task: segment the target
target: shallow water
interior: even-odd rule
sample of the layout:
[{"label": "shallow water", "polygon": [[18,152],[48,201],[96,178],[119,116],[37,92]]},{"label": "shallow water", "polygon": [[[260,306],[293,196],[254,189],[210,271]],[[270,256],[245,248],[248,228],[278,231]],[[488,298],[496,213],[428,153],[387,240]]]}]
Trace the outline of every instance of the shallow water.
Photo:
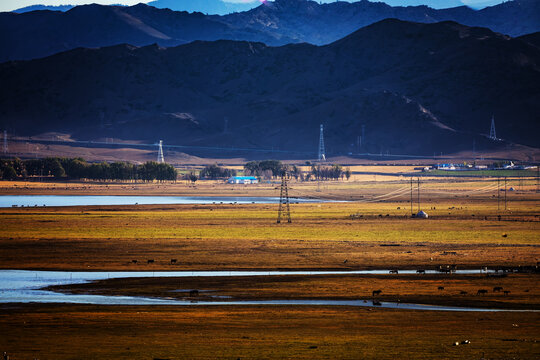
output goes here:
[{"label": "shallow water", "polygon": [[[99,205],[131,205],[138,204],[142,205],[163,204],[203,204],[222,203],[226,204],[235,203],[241,204],[258,203],[279,203],[279,197],[196,197],[174,196],[109,196],[105,195],[101,196],[75,195],[2,195],[0,198],[0,207],[11,207],[15,205],[27,207],[42,206],[76,206]],[[301,199],[291,198],[292,203],[298,202],[307,203],[320,202],[323,200],[311,199]]]},{"label": "shallow water", "polygon": [[[340,274],[387,274],[388,270],[358,271],[315,271],[311,272],[295,271],[202,271],[192,272],[188,271],[174,272],[70,272],[48,271],[0,270],[0,303],[68,303],[106,305],[182,305],[186,306],[205,305],[317,305],[374,307],[419,310],[456,311],[527,311],[529,310],[514,310],[471,308],[386,302],[382,301],[376,305],[370,300],[271,300],[249,301],[199,301],[122,296],[85,295],[59,293],[40,289],[48,286],[56,285],[82,283],[93,280],[99,280],[111,278],[148,277],[226,276],[295,275]],[[467,273],[476,271],[471,269]],[[222,296],[215,299],[224,299]]]}]

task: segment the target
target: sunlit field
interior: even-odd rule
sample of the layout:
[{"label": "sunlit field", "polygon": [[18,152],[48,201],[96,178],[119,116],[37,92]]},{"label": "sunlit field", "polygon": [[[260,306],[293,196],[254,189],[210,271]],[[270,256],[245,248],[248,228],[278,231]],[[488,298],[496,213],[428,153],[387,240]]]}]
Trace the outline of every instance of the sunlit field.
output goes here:
[{"label": "sunlit field", "polygon": [[[392,173],[387,175],[355,174],[349,181],[289,182],[292,223],[276,223],[278,204],[237,204],[229,202],[201,205],[148,205],[0,208],[0,269],[169,271],[176,270],[287,270],[434,269],[453,265],[460,269],[503,268],[507,269],[534,268],[540,260],[540,199],[535,179],[507,179],[507,191],[497,191],[497,179],[421,178],[419,206],[417,178],[412,183],[412,210],[410,177]],[[7,305],[0,307],[0,345],[19,358],[89,359],[99,357],[121,359],[137,357],[164,359],[205,358],[259,358],[474,359],[539,358],[539,313],[510,312],[466,313],[321,306],[151,306]],[[55,291],[98,294],[179,298],[186,297],[176,289],[198,289],[240,300],[277,299],[373,299],[372,290],[381,289],[377,300],[395,302],[502,309],[539,309],[538,274],[528,272],[490,278],[483,274],[388,275],[268,276],[260,277],[111,279],[86,284],[57,287]],[[248,186],[224,184],[218,181],[163,183],[159,184],[72,182],[62,183],[8,182],[0,183],[2,194],[237,196],[279,196],[279,181]],[[296,203],[296,198],[325,198],[323,203]],[[410,217],[421,209],[430,215],[428,219]],[[492,291],[499,286],[508,293]],[[479,289],[487,289],[487,294],[478,295]]]}]

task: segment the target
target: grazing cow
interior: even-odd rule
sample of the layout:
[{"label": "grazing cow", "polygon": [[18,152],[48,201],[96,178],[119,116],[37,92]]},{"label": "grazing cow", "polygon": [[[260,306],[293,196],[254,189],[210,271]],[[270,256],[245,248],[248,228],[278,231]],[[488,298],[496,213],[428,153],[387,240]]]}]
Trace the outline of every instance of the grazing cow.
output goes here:
[{"label": "grazing cow", "polygon": [[373,290],[372,292],[372,296],[379,295],[382,293],[382,290],[378,289],[380,290]]},{"label": "grazing cow", "polygon": [[467,291],[460,291],[461,296],[462,295],[466,295],[467,293]]},{"label": "grazing cow", "polygon": [[493,292],[499,292],[503,290],[503,288],[499,286],[493,288]]},{"label": "grazing cow", "polygon": [[444,290],[444,287],[443,286],[439,286],[438,289],[440,291]]},{"label": "grazing cow", "polygon": [[390,270],[389,273],[392,274],[398,274],[398,270],[396,269],[392,269],[394,270]]},{"label": "grazing cow", "polygon": [[189,295],[191,297],[195,297],[199,295],[199,291],[197,290],[190,290]]},{"label": "grazing cow", "polygon": [[171,266],[173,264],[175,264],[177,263],[177,259],[171,259],[170,262]]},{"label": "grazing cow", "polygon": [[420,269],[416,271],[416,273],[421,274],[425,274],[425,270],[424,269]]},{"label": "grazing cow", "polygon": [[131,261],[133,264],[137,264],[138,262],[138,260],[134,259]]},{"label": "grazing cow", "polygon": [[503,292],[505,296],[509,294],[511,292],[507,290],[504,290]]},{"label": "grazing cow", "polygon": [[477,295],[484,295],[488,293],[488,291],[484,289],[480,289],[477,291]]},{"label": "grazing cow", "polygon": [[342,262],[345,264],[349,261],[347,259]]},{"label": "grazing cow", "polygon": [[148,259],[147,262],[147,264],[154,264],[154,259]]}]

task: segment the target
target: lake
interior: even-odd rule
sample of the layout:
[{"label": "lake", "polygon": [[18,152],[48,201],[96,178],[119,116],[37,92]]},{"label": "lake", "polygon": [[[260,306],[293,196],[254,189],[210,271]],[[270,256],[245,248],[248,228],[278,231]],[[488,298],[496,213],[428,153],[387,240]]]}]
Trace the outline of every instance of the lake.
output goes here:
[{"label": "lake", "polygon": [[[11,207],[14,205],[27,207],[42,206],[76,206],[99,205],[132,205],[137,204],[142,205],[165,204],[208,204],[219,203],[228,204],[232,203],[245,204],[256,203],[260,204],[269,203],[279,203],[279,197],[211,197],[161,196],[111,196],[105,195],[101,196],[85,195],[2,195],[0,198],[0,207]],[[311,199],[302,199],[290,198],[291,203],[310,203],[323,202],[323,200]]]}]

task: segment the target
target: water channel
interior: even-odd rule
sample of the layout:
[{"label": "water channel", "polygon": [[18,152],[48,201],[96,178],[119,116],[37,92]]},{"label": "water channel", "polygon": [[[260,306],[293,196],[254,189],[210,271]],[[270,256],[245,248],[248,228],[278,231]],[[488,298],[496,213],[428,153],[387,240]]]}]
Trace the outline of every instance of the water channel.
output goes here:
[{"label": "water channel", "polygon": [[[346,300],[271,300],[235,301],[219,299],[215,301],[197,301],[168,298],[135,297],[127,296],[112,296],[60,293],[41,289],[54,285],[74,284],[113,278],[146,277],[176,277],[211,276],[252,276],[275,275],[294,275],[359,274],[388,274],[388,270],[344,271],[219,271],[133,272],[74,272],[52,271],[12,270],[0,270],[0,303],[64,303],[110,305],[182,305],[186,306],[207,305],[217,306],[222,305],[320,305],[373,307],[418,310],[457,311],[478,311],[482,312],[519,311],[538,312],[538,310],[518,310],[459,307],[387,302],[383,301],[374,303],[372,299]],[[457,273],[480,273],[480,270],[461,270]],[[400,271],[400,273],[414,273],[411,271]]]}]

